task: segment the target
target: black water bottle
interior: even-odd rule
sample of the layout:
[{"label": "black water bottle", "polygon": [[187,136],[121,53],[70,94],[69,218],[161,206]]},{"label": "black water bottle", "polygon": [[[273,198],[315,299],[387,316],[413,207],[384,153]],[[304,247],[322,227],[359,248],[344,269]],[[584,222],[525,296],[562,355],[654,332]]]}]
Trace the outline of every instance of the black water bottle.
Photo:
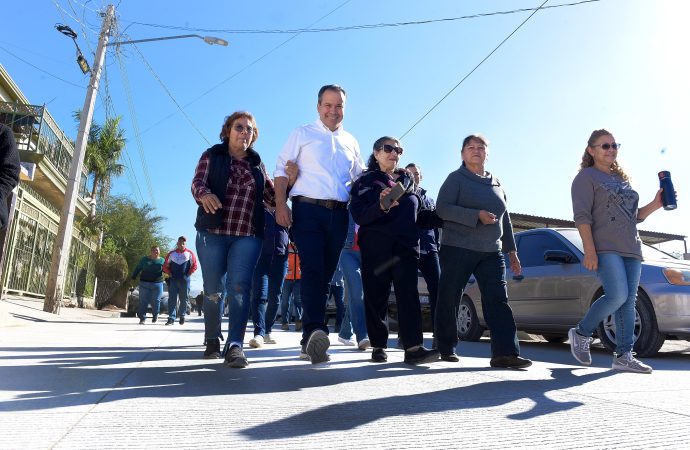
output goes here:
[{"label": "black water bottle", "polygon": [[673,210],[677,208],[675,192],[672,182],[670,172],[668,171],[660,171],[658,175],[660,182],[660,186],[663,190],[662,194],[662,198],[663,206],[665,210]]}]

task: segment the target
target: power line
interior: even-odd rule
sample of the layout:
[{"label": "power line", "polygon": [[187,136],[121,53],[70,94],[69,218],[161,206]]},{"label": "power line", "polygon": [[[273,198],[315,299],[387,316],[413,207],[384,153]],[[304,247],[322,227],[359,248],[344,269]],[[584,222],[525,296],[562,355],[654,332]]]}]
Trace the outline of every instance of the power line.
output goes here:
[{"label": "power line", "polygon": [[10,55],[26,64],[41,72],[67,84],[83,89],[85,87],[74,83],[59,77],[51,73],[46,71],[31,63],[18,56],[12,52],[1,46],[0,45],[0,50],[4,51]]},{"label": "power line", "polygon": [[545,0],[540,7],[537,8],[504,39],[483,59],[437,102],[405,132],[400,137],[401,140],[421,122],[453,92],[457,88],[470,76],[502,46],[506,42],[528,21],[550,0]]},{"label": "power line", "polygon": [[280,29],[209,29],[147,23],[132,21],[125,21],[131,24],[164,29],[203,32],[210,33],[249,34],[283,34],[306,33],[337,32],[355,30],[384,28],[417,25],[422,25],[471,19],[500,15],[506,15],[532,11],[535,12],[540,9],[546,9],[575,6],[588,3],[597,2],[601,0],[583,0],[575,2],[548,6],[543,8],[524,8],[505,11],[497,11],[456,17],[402,22],[370,24],[344,26],[328,28],[316,28]]},{"label": "power line", "polygon": [[[259,62],[300,35],[302,33],[298,32],[295,35],[290,37],[249,63],[225,79],[215,85],[194,99],[184,105],[185,108],[190,106],[213,91],[234,78]],[[311,27],[329,16],[349,3],[352,0],[346,0],[335,8],[309,25]],[[164,121],[175,115],[175,113],[171,113],[154,123],[143,131],[146,133]]]}]

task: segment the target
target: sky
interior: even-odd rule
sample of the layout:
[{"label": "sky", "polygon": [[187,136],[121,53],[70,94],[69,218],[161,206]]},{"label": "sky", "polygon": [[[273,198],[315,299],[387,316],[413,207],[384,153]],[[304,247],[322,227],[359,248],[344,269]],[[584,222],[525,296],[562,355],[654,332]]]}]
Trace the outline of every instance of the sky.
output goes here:
[{"label": "sky", "polygon": [[[257,120],[260,135],[255,146],[271,174],[279,152],[293,128],[317,120],[317,91],[323,84],[342,84],[348,94],[344,125],[359,141],[365,161],[375,140],[382,135],[404,136],[401,165],[413,162],[422,167],[423,185],[434,198],[447,175],[460,165],[460,144],[467,134],[482,133],[490,142],[486,169],[498,177],[507,192],[509,211],[561,219],[572,219],[570,187],[592,129],[607,128],[622,145],[618,160],[629,175],[643,205],[652,200],[658,188],[657,171],[670,169],[678,197],[678,210],[658,211],[638,226],[643,230],[689,235],[690,149],[690,64],[688,60],[690,2],[683,0],[598,0],[571,6],[555,6],[578,2],[549,0],[535,13],[544,0],[430,0],[423,3],[409,0],[283,0],[240,2],[208,0],[202,2],[118,0],[116,6],[117,27],[111,40],[132,40],[191,34],[216,36],[231,42],[228,47],[209,45],[196,38],[157,41],[109,48],[94,117],[101,124],[108,114],[120,115],[127,139],[125,163],[128,173],[114,181],[113,193],[132,196],[139,204],[150,203],[166,219],[163,230],[171,239],[183,234],[194,251],[196,205],[189,191],[198,156],[217,141],[224,117],[239,109],[252,112]],[[78,131],[71,114],[83,105],[88,79],[77,67],[74,43],[54,29],[56,22],[68,25],[79,34],[77,42],[89,63],[93,63],[105,0],[39,0],[31,3],[3,2],[0,32],[0,61],[32,104],[45,105],[62,129],[73,139]],[[661,245],[667,251],[684,251],[682,241]],[[201,277],[197,271],[192,287],[201,289]],[[401,24],[396,26],[360,27],[379,24]],[[256,30],[262,33],[241,33],[237,30]]]}]

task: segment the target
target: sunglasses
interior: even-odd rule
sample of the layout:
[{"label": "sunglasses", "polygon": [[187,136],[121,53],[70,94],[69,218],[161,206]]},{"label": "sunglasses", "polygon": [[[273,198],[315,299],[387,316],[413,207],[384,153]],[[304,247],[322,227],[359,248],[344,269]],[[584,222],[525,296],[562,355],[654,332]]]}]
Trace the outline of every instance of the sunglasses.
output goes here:
[{"label": "sunglasses", "polygon": [[592,145],[592,147],[595,147],[600,146],[602,149],[607,150],[608,150],[612,148],[615,150],[618,150],[621,146],[621,144],[619,143],[613,143],[611,144],[607,143],[603,143],[605,144],[600,144]]},{"label": "sunglasses", "polygon": [[249,134],[253,134],[254,130],[255,129],[251,126],[246,126],[246,127],[240,124],[237,124],[232,127],[235,131],[239,133],[243,133],[245,131]]},{"label": "sunglasses", "polygon": [[390,153],[394,151],[399,155],[403,155],[404,149],[401,147],[397,147],[393,145],[387,144],[385,144],[378,149],[382,150],[386,153]]}]

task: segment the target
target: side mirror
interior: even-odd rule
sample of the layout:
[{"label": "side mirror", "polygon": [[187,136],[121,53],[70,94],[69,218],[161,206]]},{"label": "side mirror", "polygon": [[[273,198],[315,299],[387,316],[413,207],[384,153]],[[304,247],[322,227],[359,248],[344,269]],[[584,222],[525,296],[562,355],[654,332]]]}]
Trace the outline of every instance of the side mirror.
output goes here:
[{"label": "side mirror", "polygon": [[571,253],[566,251],[558,250],[548,250],[544,252],[544,261],[552,261],[564,264],[570,264],[578,262],[578,259]]}]

